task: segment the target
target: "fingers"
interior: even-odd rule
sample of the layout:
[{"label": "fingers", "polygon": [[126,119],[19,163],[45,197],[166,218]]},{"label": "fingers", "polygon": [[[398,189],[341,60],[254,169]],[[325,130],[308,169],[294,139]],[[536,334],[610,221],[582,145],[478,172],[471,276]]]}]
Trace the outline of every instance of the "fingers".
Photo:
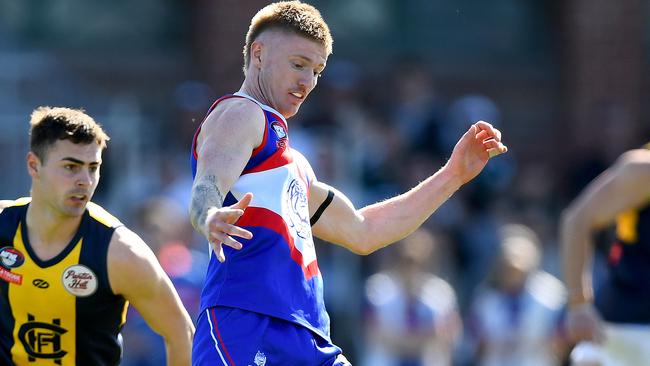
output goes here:
[{"label": "fingers", "polygon": [[221,262],[225,262],[225,255],[223,249],[223,245],[227,245],[235,250],[239,250],[244,246],[232,237],[240,237],[246,239],[252,239],[253,235],[250,231],[232,224],[218,221],[212,221],[209,226],[208,239],[213,248],[218,260]]},{"label": "fingers", "polygon": [[211,242],[215,244],[216,246],[217,242],[220,245],[226,245],[236,250],[240,250],[243,246],[240,242],[228,235],[217,233],[219,234],[215,234],[211,235]]},{"label": "fingers", "polygon": [[253,194],[249,192],[244,195],[238,202],[230,206],[232,208],[244,210],[248,207],[253,198]]},{"label": "fingers", "polygon": [[219,243],[211,242],[210,244],[212,245],[214,253],[215,253],[219,262],[223,263],[225,260],[225,255],[221,243]]},{"label": "fingers", "polygon": [[497,129],[493,127],[490,123],[483,121],[478,121],[473,125],[478,132],[476,133],[475,138],[482,143],[484,148],[488,153],[489,159],[504,153],[508,150],[506,146],[501,142],[501,132]]},{"label": "fingers", "polygon": [[218,233],[222,233],[226,235],[241,237],[245,239],[251,239],[253,235],[251,232],[240,227],[226,222],[213,220],[210,224],[208,228],[209,234],[213,235],[217,235]]},{"label": "fingers", "polygon": [[228,207],[224,207],[215,213],[214,217],[219,219],[221,221],[231,223],[235,222],[244,214],[244,210],[235,208]]},{"label": "fingers", "polygon": [[223,233],[210,233],[210,243],[213,248],[218,260],[223,263],[225,260],[225,254],[223,249],[223,245],[226,245],[236,250],[242,249],[243,245],[238,241],[234,239],[230,236]]},{"label": "fingers", "polygon": [[225,257],[223,247],[225,245],[237,250],[241,249],[243,245],[232,237],[238,237],[246,239],[252,239],[253,233],[238,226],[234,225],[244,213],[244,211],[249,205],[253,197],[252,193],[246,193],[239,202],[227,207],[223,207],[210,212],[206,220],[207,228],[207,237],[219,261],[224,263]]},{"label": "fingers", "polygon": [[492,139],[488,140],[486,140],[483,144],[484,148],[488,151],[489,158],[492,158],[508,151],[507,146],[500,142]]},{"label": "fingers", "polygon": [[478,139],[478,134],[485,132],[487,133],[487,138],[494,138],[498,141],[501,141],[501,132],[490,124],[490,123],[483,121],[479,121],[474,124],[476,127],[478,131],[477,137]]},{"label": "fingers", "polygon": [[232,248],[238,250],[242,249],[243,245],[241,243],[230,236],[226,236],[224,241],[223,242],[224,245],[227,245]]}]

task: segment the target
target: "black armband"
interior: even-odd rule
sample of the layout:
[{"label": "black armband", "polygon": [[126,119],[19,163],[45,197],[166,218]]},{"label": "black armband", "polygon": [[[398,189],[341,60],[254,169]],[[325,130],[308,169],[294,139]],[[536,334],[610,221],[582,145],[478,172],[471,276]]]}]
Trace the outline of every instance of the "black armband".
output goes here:
[{"label": "black armband", "polygon": [[318,208],[312,217],[311,216],[310,223],[312,227],[319,219],[322,214],[325,210],[331,203],[333,199],[334,195],[334,192],[330,189],[328,192],[326,199],[324,201]]}]

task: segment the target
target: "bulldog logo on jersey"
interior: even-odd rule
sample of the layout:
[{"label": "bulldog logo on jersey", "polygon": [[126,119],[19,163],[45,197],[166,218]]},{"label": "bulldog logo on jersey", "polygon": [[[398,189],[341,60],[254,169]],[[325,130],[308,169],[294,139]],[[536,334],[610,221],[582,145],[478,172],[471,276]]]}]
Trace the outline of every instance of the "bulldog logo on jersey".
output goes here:
[{"label": "bulldog logo on jersey", "polygon": [[25,258],[23,254],[15,248],[6,246],[0,249],[0,264],[4,267],[8,269],[20,267],[25,261]]},{"label": "bulldog logo on jersey", "polygon": [[309,212],[307,196],[305,190],[297,179],[293,179],[289,184],[287,191],[288,197],[286,203],[288,210],[288,220],[289,227],[293,228],[296,232],[296,235],[302,238],[309,238],[311,234],[311,229],[309,221]]},{"label": "bulldog logo on jersey", "polygon": [[98,284],[97,277],[92,270],[85,266],[77,264],[69,267],[64,270],[62,276],[62,282],[65,289],[74,296],[81,297],[86,297],[91,295],[96,291]]},{"label": "bulldog logo on jersey", "polygon": [[263,352],[259,351],[258,351],[255,356],[254,361],[255,365],[260,366],[265,366],[266,364],[267,359],[266,356]]}]

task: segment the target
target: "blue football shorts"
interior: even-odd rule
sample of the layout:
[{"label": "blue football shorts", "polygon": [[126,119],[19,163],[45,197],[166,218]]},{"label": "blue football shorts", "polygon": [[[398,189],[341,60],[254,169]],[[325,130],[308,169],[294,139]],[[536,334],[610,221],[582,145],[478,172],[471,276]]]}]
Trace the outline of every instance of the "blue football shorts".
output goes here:
[{"label": "blue football shorts", "polygon": [[192,358],[192,366],[301,366],[351,366],[341,353],[341,349],[304,327],[281,319],[236,308],[216,306],[203,311],[199,316],[193,343]]}]

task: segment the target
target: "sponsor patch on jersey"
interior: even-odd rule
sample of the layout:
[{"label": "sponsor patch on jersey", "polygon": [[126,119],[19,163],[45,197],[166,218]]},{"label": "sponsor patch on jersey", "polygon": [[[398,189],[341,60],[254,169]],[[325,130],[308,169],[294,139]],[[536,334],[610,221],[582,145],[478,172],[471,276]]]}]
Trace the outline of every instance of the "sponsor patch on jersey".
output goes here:
[{"label": "sponsor patch on jersey", "polygon": [[62,278],[62,282],[65,289],[74,296],[81,297],[86,297],[91,295],[97,290],[98,283],[97,277],[91,269],[83,265],[76,264],[68,267],[63,271]]},{"label": "sponsor patch on jersey", "polygon": [[6,246],[0,249],[0,264],[7,269],[16,268],[21,266],[25,262],[25,258],[23,254],[15,248]]},{"label": "sponsor patch on jersey", "polygon": [[283,125],[279,122],[276,121],[271,124],[271,126],[273,130],[279,139],[283,139],[287,137],[287,134],[285,130]]},{"label": "sponsor patch on jersey", "polygon": [[0,267],[0,279],[1,279],[7,282],[12,283],[19,285],[22,285],[22,280],[23,276],[19,274],[15,273],[12,272],[3,267]]}]

